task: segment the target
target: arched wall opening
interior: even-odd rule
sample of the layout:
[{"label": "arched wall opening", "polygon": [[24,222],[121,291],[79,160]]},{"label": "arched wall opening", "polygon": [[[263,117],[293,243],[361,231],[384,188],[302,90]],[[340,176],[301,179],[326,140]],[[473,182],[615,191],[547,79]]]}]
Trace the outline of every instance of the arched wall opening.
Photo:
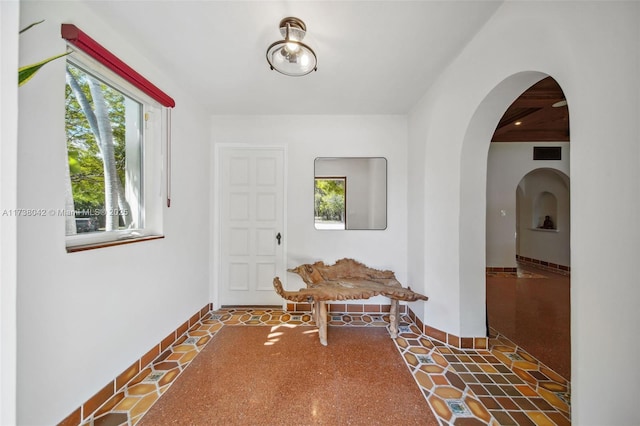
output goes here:
[{"label": "arched wall opening", "polygon": [[[479,105],[472,118],[464,138],[461,158],[460,253],[461,317],[466,316],[467,325],[484,323],[488,328],[491,324],[486,310],[472,319],[469,308],[476,300],[491,301],[487,296],[486,271],[488,267],[517,267],[517,255],[537,253],[539,257],[552,256],[548,261],[556,260],[568,265],[570,227],[568,142],[564,143],[565,161],[559,163],[534,161],[531,155],[536,142],[511,144],[505,143],[491,143],[494,126],[515,98],[530,87],[531,79],[541,79],[548,76],[543,73],[522,72],[511,76],[496,85]],[[517,303],[512,303],[504,309],[510,312],[514,325],[522,314],[516,311]],[[542,229],[546,215],[555,218],[554,229]],[[564,243],[552,246],[557,253],[548,250],[551,243],[544,238],[562,239]],[[567,316],[570,310],[568,294],[565,309]],[[478,228],[484,231],[483,238],[478,238]],[[565,343],[569,345],[568,333],[564,333]],[[513,297],[518,291],[507,291]],[[569,355],[571,350],[566,350],[563,355]],[[568,364],[563,356],[562,365]],[[563,370],[568,376],[568,368]],[[565,322],[568,331],[568,318]],[[526,233],[525,238],[518,238]]]},{"label": "arched wall opening", "polygon": [[[563,157],[561,161],[537,161],[532,159],[532,149],[541,144],[537,142],[518,142],[508,143],[501,142],[490,144],[487,169],[486,234],[486,266],[488,271],[497,270],[501,268],[515,269],[521,256],[536,260],[555,263],[556,269],[568,272],[570,263],[570,245],[569,158],[569,142],[547,143],[562,146]],[[530,251],[528,241],[552,240],[556,246],[542,255],[540,250]],[[546,215],[553,223],[550,229],[543,229]],[[553,256],[547,256],[553,251]]]},{"label": "arched wall opening", "polygon": [[514,74],[502,80],[489,92],[479,104],[470,121],[463,139],[460,168],[459,264],[460,282],[460,327],[462,336],[475,336],[486,335],[486,296],[485,283],[487,259],[486,249],[487,221],[487,188],[488,154],[492,136],[500,119],[506,110],[517,97],[536,82],[548,76],[544,73],[535,71],[527,71]]},{"label": "arched wall opening", "polygon": [[570,268],[570,187],[569,177],[560,170],[548,168],[539,168],[528,173],[520,180],[516,194],[516,200],[518,215],[516,222],[516,246],[515,255],[517,260],[525,263],[544,266],[561,271],[569,272]]}]

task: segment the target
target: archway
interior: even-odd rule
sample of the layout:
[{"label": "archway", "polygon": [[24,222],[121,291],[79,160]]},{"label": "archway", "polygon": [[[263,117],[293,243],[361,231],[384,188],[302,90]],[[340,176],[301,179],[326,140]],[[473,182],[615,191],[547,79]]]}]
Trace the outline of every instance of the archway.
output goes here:
[{"label": "archway", "polygon": [[[460,170],[459,248],[460,308],[460,328],[462,336],[477,336],[486,335],[486,240],[487,218],[487,160],[491,140],[500,119],[511,103],[528,88],[549,75],[536,71],[525,71],[512,75],[497,83],[478,105],[470,121],[464,136],[461,153]],[[514,215],[504,215],[510,218]]]},{"label": "archway", "polygon": [[[553,98],[544,94],[532,101],[531,89],[527,90],[507,109],[494,134],[487,159],[486,252],[487,325],[496,333],[506,337],[567,379],[570,375],[570,303],[569,299],[570,239],[568,111],[566,101],[558,106],[564,108],[543,114],[539,108],[522,108],[534,102],[548,103],[548,109],[565,98],[563,92],[550,76],[532,87],[548,87],[551,81],[560,92]],[[537,121],[535,131],[506,133],[504,129],[515,129],[528,119]],[[551,122],[547,132],[545,118],[564,117],[564,123]],[[540,158],[539,151],[552,152],[553,156]],[[534,141],[538,135],[548,136],[540,141]],[[541,271],[537,268],[553,271],[556,275]]]}]

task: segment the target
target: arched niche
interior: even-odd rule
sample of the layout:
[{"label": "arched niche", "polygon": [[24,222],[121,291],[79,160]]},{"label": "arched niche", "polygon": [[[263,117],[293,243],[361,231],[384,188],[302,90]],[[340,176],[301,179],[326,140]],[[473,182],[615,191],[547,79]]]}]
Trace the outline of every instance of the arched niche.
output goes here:
[{"label": "arched niche", "polygon": [[533,208],[532,221],[532,227],[540,229],[544,229],[555,230],[557,226],[558,210],[557,206],[558,202],[556,196],[551,192],[543,191],[538,194],[535,200]]}]

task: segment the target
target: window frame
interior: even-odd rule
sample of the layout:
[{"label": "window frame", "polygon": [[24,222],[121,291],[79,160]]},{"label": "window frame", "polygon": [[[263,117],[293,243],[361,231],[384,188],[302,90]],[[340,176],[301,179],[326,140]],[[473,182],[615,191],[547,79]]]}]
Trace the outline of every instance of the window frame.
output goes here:
[{"label": "window frame", "polygon": [[[142,107],[141,116],[140,158],[141,194],[138,204],[142,223],[141,227],[119,230],[84,233],[73,235],[65,235],[65,243],[67,252],[73,252],[159,238],[163,238],[162,229],[162,202],[163,194],[154,195],[153,189],[157,187],[161,188],[164,181],[163,159],[164,153],[162,141],[166,139],[166,117],[163,106],[100,62],[86,54],[70,47],[72,52],[64,59],[78,68],[135,101],[140,103]],[[68,156],[64,159],[68,161]]]},{"label": "window frame", "polygon": [[314,229],[323,231],[330,230],[347,230],[347,176],[314,176],[314,198],[315,196],[315,192],[318,186],[318,181],[337,181],[342,182],[342,184],[344,191],[342,198],[343,198],[343,207],[342,211],[344,220],[341,223],[343,227],[335,227],[327,226],[325,221],[317,221],[314,214]]}]

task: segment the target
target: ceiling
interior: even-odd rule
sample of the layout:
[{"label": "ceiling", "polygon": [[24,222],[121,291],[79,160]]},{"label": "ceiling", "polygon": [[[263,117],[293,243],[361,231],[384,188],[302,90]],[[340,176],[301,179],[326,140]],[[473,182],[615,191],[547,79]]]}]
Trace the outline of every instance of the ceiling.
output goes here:
[{"label": "ceiling", "polygon": [[529,88],[511,104],[501,119],[492,138],[492,142],[552,141],[556,142],[569,141],[569,114],[564,93],[556,81],[552,77],[547,77]]},{"label": "ceiling", "polygon": [[[188,1],[93,1],[83,3],[113,27],[119,36],[132,41],[148,60],[173,79],[177,80],[186,93],[213,114],[406,114],[494,13],[503,1],[414,0],[410,1],[347,1],[343,0],[321,1],[290,0],[286,1],[216,1],[210,0]],[[302,77],[288,77],[271,70],[265,58],[267,46],[281,38],[277,24],[286,16],[296,16],[306,23],[308,36],[303,40],[317,52],[318,71]],[[108,40],[98,40],[108,48]]]}]

